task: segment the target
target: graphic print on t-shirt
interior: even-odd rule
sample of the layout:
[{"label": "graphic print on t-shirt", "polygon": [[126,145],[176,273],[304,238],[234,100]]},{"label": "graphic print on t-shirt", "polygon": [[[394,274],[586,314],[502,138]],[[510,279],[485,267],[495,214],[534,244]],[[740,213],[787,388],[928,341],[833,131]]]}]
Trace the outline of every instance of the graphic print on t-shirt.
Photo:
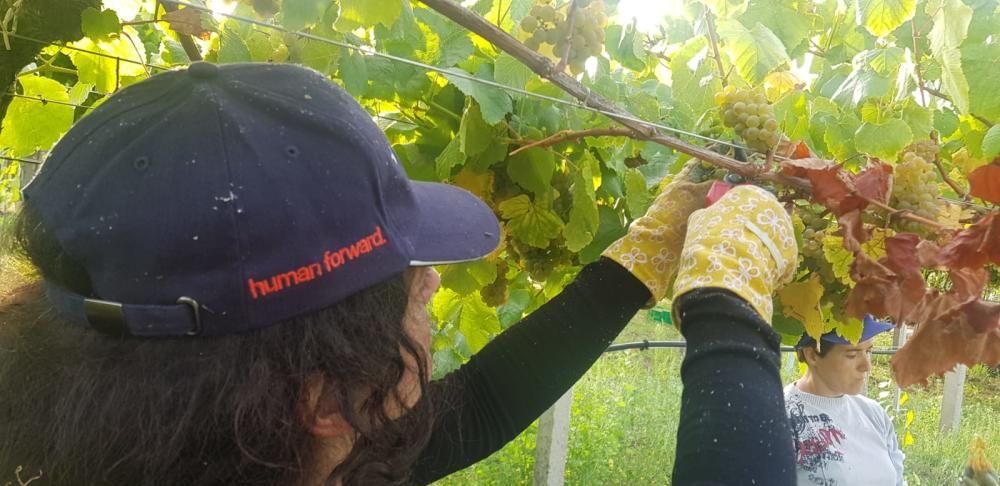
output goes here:
[{"label": "graphic print on t-shirt", "polygon": [[806,414],[804,404],[794,402],[788,404],[790,422],[795,442],[796,458],[799,469],[807,472],[811,483],[822,486],[838,486],[836,480],[825,476],[827,465],[832,462],[843,463],[844,459],[843,453],[838,447],[846,438],[844,432],[835,426],[830,416],[824,413],[814,414]]}]

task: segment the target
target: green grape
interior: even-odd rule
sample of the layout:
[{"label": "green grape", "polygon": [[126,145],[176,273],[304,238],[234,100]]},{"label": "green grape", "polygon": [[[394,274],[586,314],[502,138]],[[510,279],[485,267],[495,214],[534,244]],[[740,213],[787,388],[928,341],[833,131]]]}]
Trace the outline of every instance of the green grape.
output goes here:
[{"label": "green grape", "polygon": [[744,122],[748,127],[756,128],[760,126],[761,122],[760,118],[755,115],[749,115]]},{"label": "green grape", "polygon": [[538,21],[536,17],[531,16],[527,16],[521,21],[520,26],[523,30],[529,33],[533,32],[537,29],[538,25]]}]

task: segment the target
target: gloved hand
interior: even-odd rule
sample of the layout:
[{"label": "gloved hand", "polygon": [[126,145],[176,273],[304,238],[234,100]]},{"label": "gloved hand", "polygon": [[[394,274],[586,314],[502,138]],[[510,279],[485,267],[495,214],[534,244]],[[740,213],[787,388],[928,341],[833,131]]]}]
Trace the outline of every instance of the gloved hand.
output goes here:
[{"label": "gloved hand", "polygon": [[676,272],[689,218],[692,212],[705,206],[705,199],[712,182],[692,183],[689,178],[690,170],[700,161],[693,161],[683,168],[660,193],[644,215],[634,220],[626,235],[607,248],[602,254],[626,268],[648,288],[652,296],[646,307],[651,307],[664,297]]},{"label": "gloved hand", "polygon": [[770,322],[773,310],[772,295],[778,286],[791,280],[797,267],[798,251],[791,217],[772,194],[756,186],[744,185],[733,188],[712,206],[695,212],[691,215],[674,290],[675,300],[691,290],[709,287],[729,290],[746,300],[766,321]]}]

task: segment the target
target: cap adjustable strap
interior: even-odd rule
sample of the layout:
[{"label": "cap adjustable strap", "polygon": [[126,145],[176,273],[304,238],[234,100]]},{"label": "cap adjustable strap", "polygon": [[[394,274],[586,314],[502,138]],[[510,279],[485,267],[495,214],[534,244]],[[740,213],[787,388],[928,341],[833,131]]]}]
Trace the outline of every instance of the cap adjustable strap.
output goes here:
[{"label": "cap adjustable strap", "polygon": [[147,337],[190,336],[198,335],[201,331],[200,306],[195,300],[188,297],[180,297],[177,304],[165,305],[126,304],[87,298],[63,288],[51,282],[46,282],[46,293],[51,303],[62,316],[71,322],[88,325],[101,332],[109,335]]}]

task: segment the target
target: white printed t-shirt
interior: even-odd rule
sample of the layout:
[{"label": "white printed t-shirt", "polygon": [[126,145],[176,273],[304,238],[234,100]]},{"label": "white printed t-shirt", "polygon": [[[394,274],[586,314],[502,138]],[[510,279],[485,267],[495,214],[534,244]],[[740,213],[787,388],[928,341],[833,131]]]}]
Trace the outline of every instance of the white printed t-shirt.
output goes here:
[{"label": "white printed t-shirt", "polygon": [[861,395],[845,395],[833,398],[815,395],[801,391],[794,382],[785,387],[784,392],[796,453],[798,486],[907,486],[903,476],[903,454],[899,447],[890,418],[877,402]]}]

